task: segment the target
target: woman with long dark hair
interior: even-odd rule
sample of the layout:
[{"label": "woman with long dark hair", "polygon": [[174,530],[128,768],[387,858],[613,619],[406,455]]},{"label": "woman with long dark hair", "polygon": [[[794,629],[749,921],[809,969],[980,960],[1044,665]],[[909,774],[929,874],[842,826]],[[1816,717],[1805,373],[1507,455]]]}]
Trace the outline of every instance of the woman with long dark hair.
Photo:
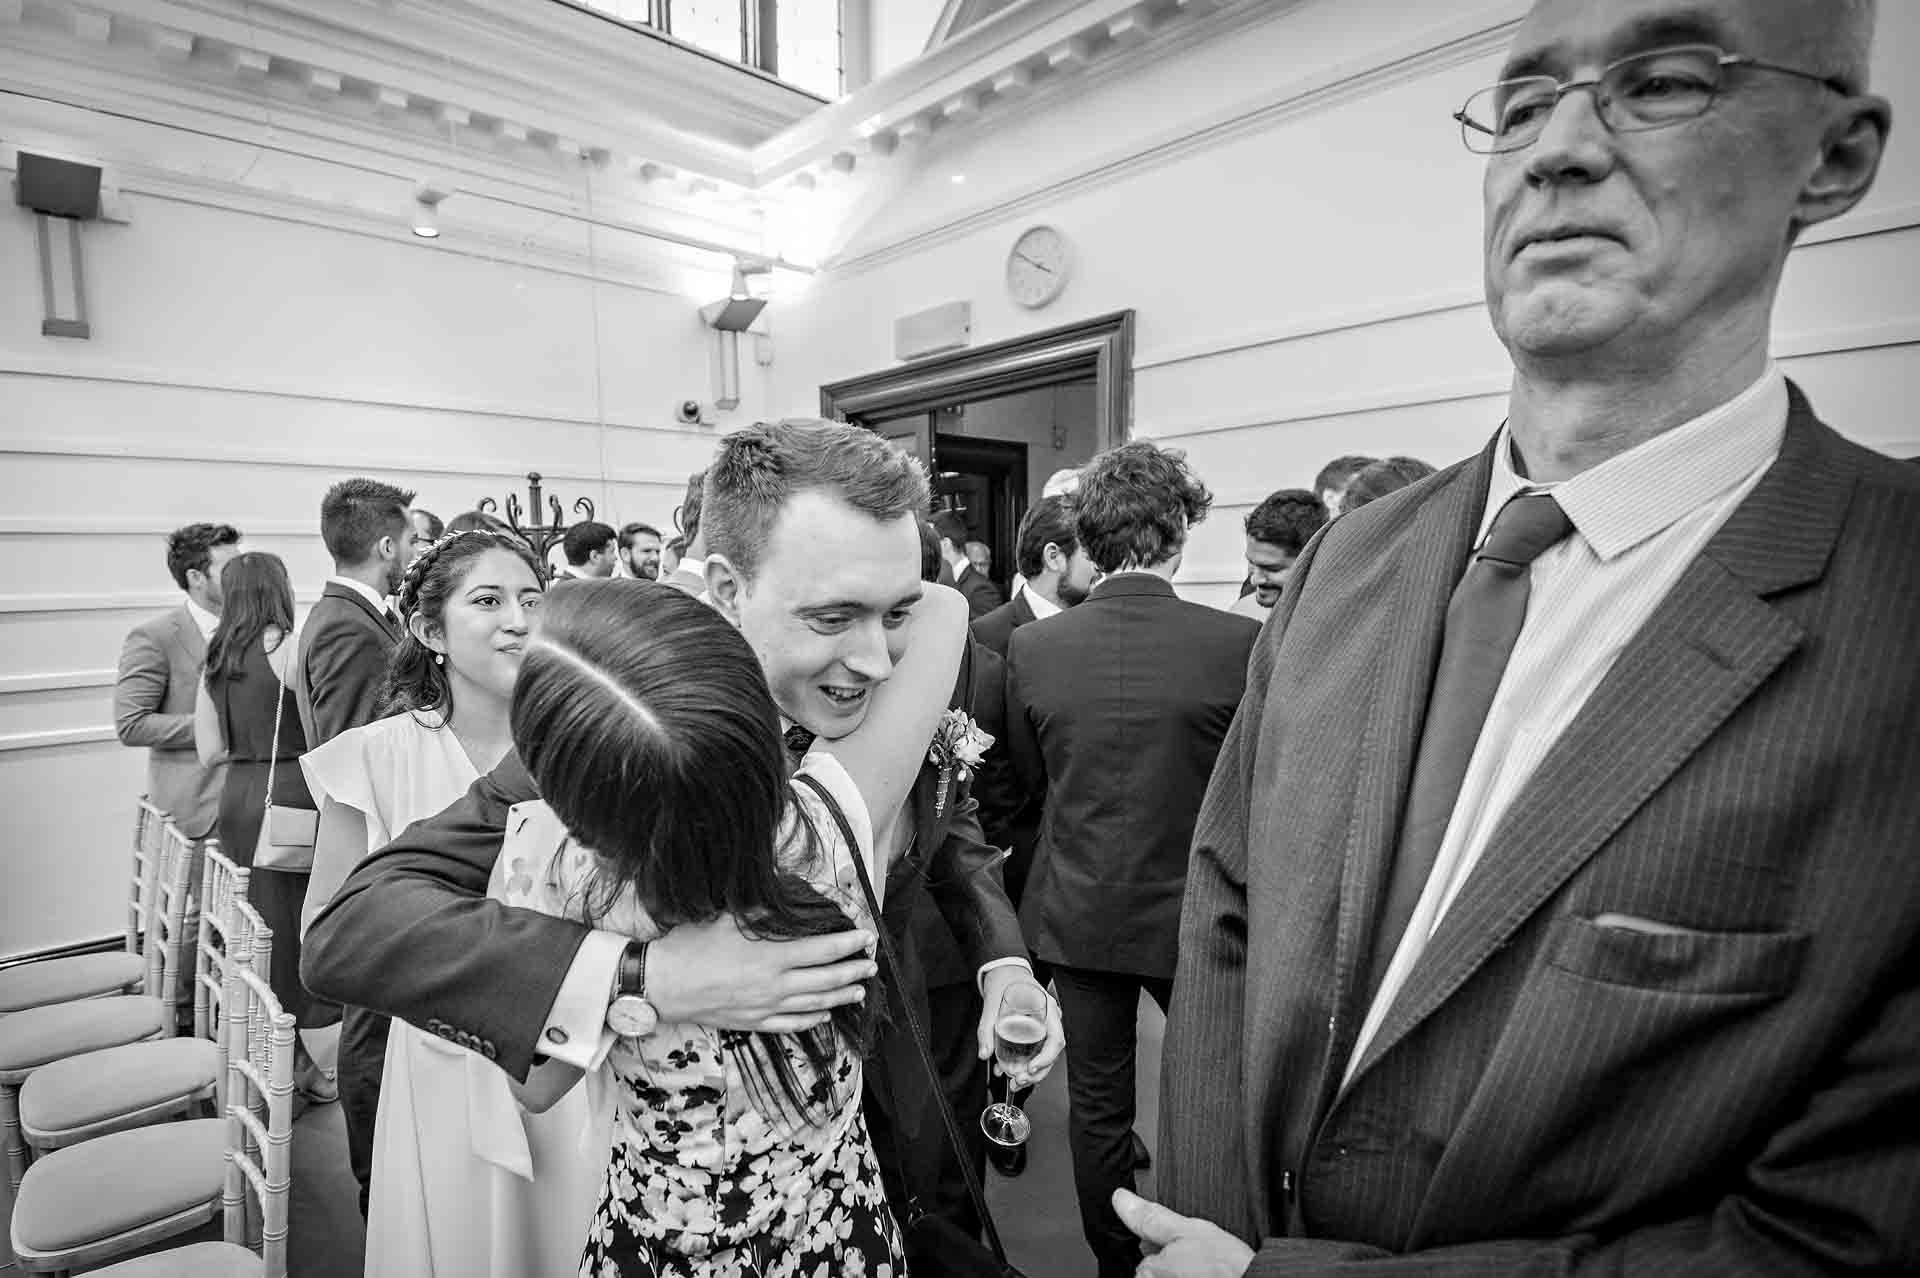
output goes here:
[{"label": "woman with long dark hair", "polygon": [[[538,561],[519,537],[481,528],[448,533],[411,564],[396,596],[404,633],[389,662],[383,719],[338,735],[301,760],[322,812],[305,918],[314,918],[357,864],[412,823],[447,808],[511,749],[509,707],[523,652],[545,596]],[[495,1088],[469,1089],[468,1070],[496,1071],[461,1047],[396,1020],[391,1024],[383,1056],[351,1063],[370,1074],[367,1089],[378,1096],[364,1269],[369,1277],[511,1278],[570,1270],[584,1243],[582,1202],[594,1190],[598,1165],[579,1156],[579,1135],[590,1117],[584,1095],[551,1114],[521,1116]],[[497,1097],[499,1140],[476,1146],[473,1115]]]},{"label": "woman with long dark hair", "polygon": [[[742,636],[713,609],[673,589],[645,582],[580,582],[555,595],[522,665],[512,712],[513,740],[545,803],[517,808],[491,889],[497,899],[572,917],[644,942],[675,926],[729,915],[758,935],[785,938],[875,927],[858,886],[854,858],[862,859],[877,889],[887,878],[881,848],[948,702],[965,636],[966,603],[956,592],[932,585],[904,623],[912,635],[858,728],[839,741],[814,740],[791,775],[782,723],[758,660]],[[799,1035],[747,1034],[669,1023],[615,1041],[600,1074],[615,1084],[617,1111],[611,1155],[579,1271],[601,1278],[664,1278],[904,1271],[904,1262],[860,1110],[861,1055],[873,1042],[881,999],[876,985],[862,1003],[837,1009],[829,1023]],[[550,1060],[538,1073],[557,1078],[568,1068]]]},{"label": "woman with long dark hair", "polygon": [[[223,853],[241,866],[252,866],[248,896],[274,934],[269,984],[284,1008],[304,1027],[313,1019],[314,1005],[299,978],[301,905],[306,891],[306,874],[252,865],[265,816],[270,776],[275,806],[309,809],[315,807],[298,761],[307,746],[294,695],[287,685],[296,648],[293,591],[285,563],[275,554],[253,551],[233,556],[222,569],[223,611],[208,646],[195,717],[196,749],[204,766],[226,757],[228,767],[214,832]],[[312,1099],[332,1099],[332,1087],[296,1038],[296,1081]]]}]

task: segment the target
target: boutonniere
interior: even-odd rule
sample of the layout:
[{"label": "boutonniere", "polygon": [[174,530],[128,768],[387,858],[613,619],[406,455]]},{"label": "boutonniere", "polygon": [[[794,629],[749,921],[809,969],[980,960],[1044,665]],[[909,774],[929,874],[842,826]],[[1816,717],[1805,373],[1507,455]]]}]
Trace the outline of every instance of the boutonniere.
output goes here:
[{"label": "boutonniere", "polygon": [[996,740],[993,735],[984,731],[970,715],[960,709],[949,709],[937,726],[927,758],[939,771],[935,800],[935,819],[942,815],[953,781],[966,782],[983,760],[985,753]]}]

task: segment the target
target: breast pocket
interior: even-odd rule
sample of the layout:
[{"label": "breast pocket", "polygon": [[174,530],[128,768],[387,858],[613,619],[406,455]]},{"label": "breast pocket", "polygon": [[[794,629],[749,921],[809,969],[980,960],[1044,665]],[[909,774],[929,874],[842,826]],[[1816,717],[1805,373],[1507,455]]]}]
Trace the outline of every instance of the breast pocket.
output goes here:
[{"label": "breast pocket", "polygon": [[1811,936],[1797,931],[1704,931],[1677,928],[1653,931],[1596,922],[1593,918],[1571,917],[1563,919],[1549,958],[1550,966],[1573,976],[1612,985],[1680,994],[1774,999],[1786,995],[1795,986]]}]

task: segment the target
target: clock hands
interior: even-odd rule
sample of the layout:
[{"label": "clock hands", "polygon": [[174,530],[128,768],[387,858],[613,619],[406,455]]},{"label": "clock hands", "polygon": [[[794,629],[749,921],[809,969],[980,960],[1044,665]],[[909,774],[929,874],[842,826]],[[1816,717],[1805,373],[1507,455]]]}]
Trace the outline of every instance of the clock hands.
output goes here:
[{"label": "clock hands", "polygon": [[1053,270],[1027,255],[1016,250],[1015,257],[1024,262],[1049,275],[1056,274]]}]

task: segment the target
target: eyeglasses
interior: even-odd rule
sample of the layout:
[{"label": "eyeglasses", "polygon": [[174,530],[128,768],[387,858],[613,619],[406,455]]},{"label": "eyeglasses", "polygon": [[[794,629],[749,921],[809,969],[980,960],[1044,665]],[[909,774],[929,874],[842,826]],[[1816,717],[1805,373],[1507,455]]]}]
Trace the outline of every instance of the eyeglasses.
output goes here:
[{"label": "eyeglasses", "polygon": [[1544,75],[1507,79],[1475,93],[1453,117],[1460,122],[1464,144],[1475,154],[1506,153],[1536,142],[1562,97],[1578,89],[1591,89],[1600,119],[1615,133],[1649,131],[1681,123],[1704,114],[1720,94],[1728,68],[1776,72],[1809,80],[1843,94],[1852,93],[1848,85],[1836,79],[1727,52],[1713,45],[1688,45],[1640,53],[1609,64],[1597,77],[1563,82]]}]

